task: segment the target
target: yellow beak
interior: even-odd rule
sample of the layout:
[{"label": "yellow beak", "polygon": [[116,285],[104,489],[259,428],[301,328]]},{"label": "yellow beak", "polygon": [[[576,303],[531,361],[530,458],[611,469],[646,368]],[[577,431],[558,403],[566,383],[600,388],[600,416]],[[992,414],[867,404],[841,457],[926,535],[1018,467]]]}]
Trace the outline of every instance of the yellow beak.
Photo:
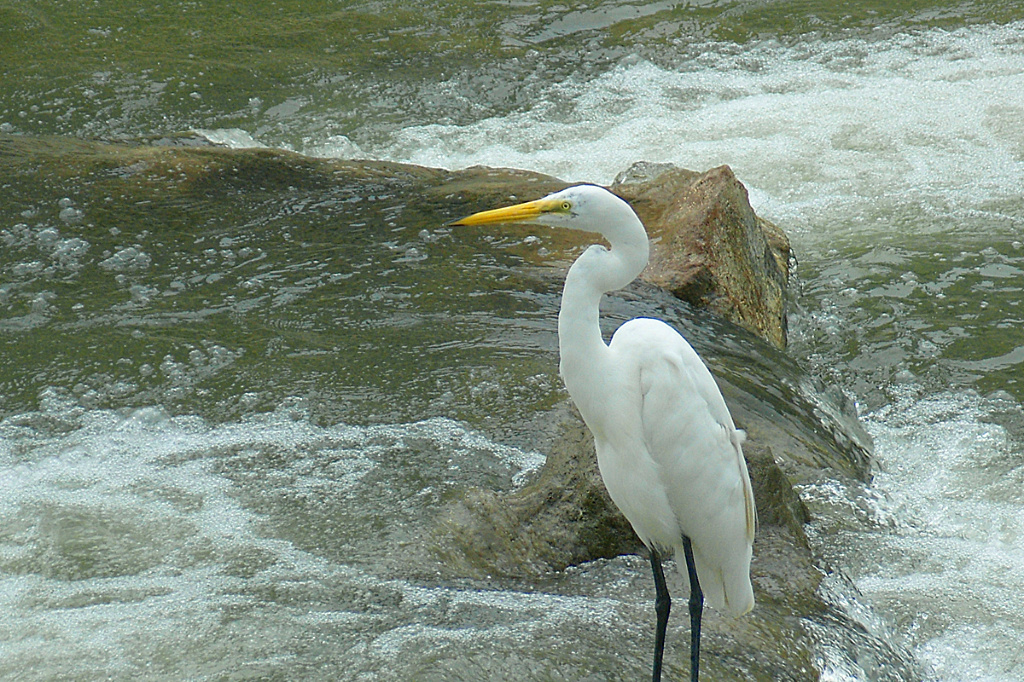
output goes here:
[{"label": "yellow beak", "polygon": [[545,213],[550,212],[559,206],[559,202],[541,199],[536,201],[527,202],[506,207],[479,212],[460,219],[449,224],[453,226],[469,226],[500,223],[506,223],[527,222],[538,218]]}]

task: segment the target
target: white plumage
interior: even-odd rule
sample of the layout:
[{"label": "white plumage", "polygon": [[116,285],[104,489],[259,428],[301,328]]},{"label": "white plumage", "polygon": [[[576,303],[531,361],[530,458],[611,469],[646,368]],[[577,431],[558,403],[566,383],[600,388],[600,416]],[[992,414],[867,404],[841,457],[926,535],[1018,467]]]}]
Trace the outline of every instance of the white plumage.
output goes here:
[{"label": "white plumage", "polygon": [[[601,428],[595,439],[599,466],[609,494],[647,546],[671,550],[688,585],[681,536],[691,538],[697,573],[706,598],[713,607],[732,616],[744,615],[753,607],[754,599],[749,574],[754,528],[754,503],[741,446],[745,436],[735,426],[714,380],[696,353],[676,331],[659,320],[640,318],[623,324],[615,333],[601,367],[595,361],[594,370],[616,377],[614,387],[603,395],[582,386],[569,390],[588,424],[600,422],[619,424],[619,428]],[[566,376],[567,385],[577,383]]]}]

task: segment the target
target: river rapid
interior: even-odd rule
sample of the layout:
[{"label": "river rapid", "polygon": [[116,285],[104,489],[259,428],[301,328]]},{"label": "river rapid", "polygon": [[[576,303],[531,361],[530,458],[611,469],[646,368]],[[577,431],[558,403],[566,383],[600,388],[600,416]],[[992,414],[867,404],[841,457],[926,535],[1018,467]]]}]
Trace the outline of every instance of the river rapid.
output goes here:
[{"label": "river rapid", "polygon": [[[401,570],[402,551],[461,486],[512,488],[543,460],[519,428],[564,399],[553,361],[557,291],[516,272],[544,252],[540,239],[403,229],[418,207],[388,204],[394,190],[381,180],[379,192],[293,186],[286,171],[214,197],[191,185],[163,204],[161,185],[104,195],[107,180],[132,183],[140,168],[84,163],[68,172],[47,163],[44,150],[82,138],[164,144],[195,133],[221,145],[291,150],[307,157],[366,158],[454,169],[480,164],[542,171],[569,181],[608,183],[634,161],[671,162],[697,171],[728,163],[748,189],[753,207],[789,234],[796,257],[788,352],[819,379],[856,399],[877,455],[871,483],[814,484],[799,490],[815,517],[808,529],[817,554],[848,577],[860,600],[850,605],[866,629],[914,656],[927,680],[1024,680],[1024,131],[1024,24],[1013,3],[650,2],[618,3],[305,2],[236,10],[230,4],[102,2],[88,8],[0,2],[0,131],[38,170],[0,181],[0,679],[150,679],[638,679],[648,666],[649,579],[642,558],[624,557],[576,568],[540,587],[502,585],[490,591],[411,578]],[[888,679],[869,663],[823,652],[822,680]],[[345,214],[345,239],[338,240],[309,215]],[[382,226],[360,220],[368,206],[388,217]]]}]

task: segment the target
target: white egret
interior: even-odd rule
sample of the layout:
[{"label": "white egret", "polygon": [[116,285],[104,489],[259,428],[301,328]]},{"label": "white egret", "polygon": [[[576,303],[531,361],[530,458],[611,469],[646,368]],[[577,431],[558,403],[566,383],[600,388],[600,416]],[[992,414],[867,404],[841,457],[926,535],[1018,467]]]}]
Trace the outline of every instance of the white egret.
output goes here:
[{"label": "white egret", "polygon": [[533,222],[603,235],[611,247],[593,244],[573,263],[567,274],[558,319],[560,371],[568,391],[594,437],[600,473],[610,495],[648,549],[656,588],[656,628],[653,681],[660,680],[665,634],[671,603],[662,568],[662,556],[671,551],[690,590],[691,648],[691,680],[698,680],[700,632],[704,596],[713,607],[731,616],[741,616],[753,609],[754,599],[749,573],[756,519],[754,500],[741,445],[746,435],[735,426],[719,388],[699,356],[679,333],[661,320],[639,317],[620,326],[606,345],[599,326],[599,303],[603,294],[628,286],[646,266],[649,256],[648,234],[638,217],[626,202],[598,186],[582,185],[560,191],[539,200],[477,213],[452,223],[456,225]]}]

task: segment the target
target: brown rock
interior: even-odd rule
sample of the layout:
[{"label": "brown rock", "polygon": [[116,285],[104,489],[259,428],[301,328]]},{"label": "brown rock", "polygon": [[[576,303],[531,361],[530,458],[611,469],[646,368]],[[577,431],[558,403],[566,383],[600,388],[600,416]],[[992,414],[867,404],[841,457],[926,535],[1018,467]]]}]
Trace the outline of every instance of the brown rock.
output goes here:
[{"label": "brown rock", "polygon": [[598,471],[592,435],[576,414],[565,421],[561,435],[551,447],[545,464],[537,479],[512,495],[503,495],[487,490],[473,490],[463,499],[452,505],[438,535],[438,553],[449,568],[456,566],[461,574],[479,577],[493,574],[519,576],[539,575],[598,558],[610,558],[622,554],[640,552],[642,545],[632,529],[610,499]]},{"label": "brown rock", "polygon": [[786,345],[786,293],[790,252],[789,241],[780,229],[757,216],[749,204],[747,191],[727,165],[701,173],[664,165],[638,164],[617,178],[611,189],[631,203],[646,226],[655,246],[644,279],[671,292],[677,297],[696,306],[706,307],[761,336],[780,348]]}]

